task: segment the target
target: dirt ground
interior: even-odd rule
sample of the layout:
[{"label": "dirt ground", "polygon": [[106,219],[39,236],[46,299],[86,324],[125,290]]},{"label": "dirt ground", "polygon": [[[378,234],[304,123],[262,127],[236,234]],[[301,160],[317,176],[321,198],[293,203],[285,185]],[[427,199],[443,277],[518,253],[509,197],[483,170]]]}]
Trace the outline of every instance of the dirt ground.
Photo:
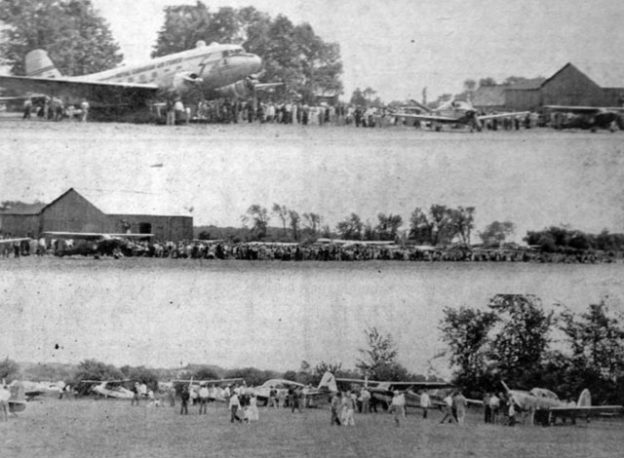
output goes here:
[{"label": "dirt ground", "polygon": [[40,401],[30,402],[25,412],[5,423],[0,423],[0,456],[5,457],[192,457],[222,456],[239,457],[414,457],[544,457],[561,456],[573,458],[621,456],[621,445],[624,435],[621,423],[598,422],[574,426],[544,427],[485,425],[478,412],[471,413],[463,427],[451,424],[440,425],[441,412],[431,412],[428,420],[423,420],[417,410],[396,427],[390,414],[356,415],[355,427],[332,427],[329,423],[329,411],[323,408],[306,410],[302,413],[292,413],[288,410],[260,409],[260,422],[251,424],[230,424],[228,412],[224,404],[211,405],[206,416],[199,416],[195,407],[191,407],[189,416],[179,416],[178,408],[141,406],[132,408],[129,402],[108,400],[59,400],[46,398]]}]

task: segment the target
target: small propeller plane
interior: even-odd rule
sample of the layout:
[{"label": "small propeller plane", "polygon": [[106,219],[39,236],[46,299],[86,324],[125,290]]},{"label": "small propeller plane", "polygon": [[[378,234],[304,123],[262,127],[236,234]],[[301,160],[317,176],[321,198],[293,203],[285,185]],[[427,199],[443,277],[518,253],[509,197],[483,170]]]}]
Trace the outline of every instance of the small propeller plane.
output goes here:
[{"label": "small propeller plane", "polygon": [[624,130],[624,107],[602,107],[580,106],[547,105],[543,108],[549,113],[554,114],[554,127],[558,129],[573,128],[589,129],[594,133],[598,128],[609,129],[612,133],[619,128]]},{"label": "small propeller plane", "polygon": [[588,422],[590,417],[608,414],[624,414],[624,406],[620,405],[609,405],[591,406],[591,395],[588,389],[584,389],[581,393],[577,402],[567,402],[560,400],[558,396],[553,392],[547,389],[541,388],[534,388],[529,391],[519,390],[513,390],[508,387],[505,382],[501,382],[505,390],[508,397],[511,398],[519,409],[525,412],[536,412],[538,415],[538,420],[546,425],[555,424],[557,417],[564,420],[570,418],[574,424],[576,418],[586,418]]},{"label": "small propeller plane", "polygon": [[431,123],[432,127],[439,132],[444,124],[465,126],[469,127],[471,132],[475,130],[481,131],[483,127],[483,121],[500,118],[510,118],[520,116],[526,116],[529,111],[500,113],[485,115],[479,115],[477,109],[475,109],[470,101],[458,101],[451,99],[436,109],[432,109],[424,105],[419,104],[415,107],[409,108],[419,108],[423,113],[414,113],[402,111],[393,112],[394,116],[414,119]]},{"label": "small propeller plane", "polygon": [[212,401],[226,402],[228,401],[225,396],[225,392],[223,386],[243,382],[243,378],[236,378],[214,379],[200,380],[192,378],[190,379],[180,379],[172,380],[171,384],[184,384],[188,383],[189,392],[196,394],[192,397],[198,397],[199,390],[202,386],[206,386],[209,390],[208,398]]},{"label": "small propeller plane", "polygon": [[390,405],[395,391],[401,391],[405,393],[406,402],[406,406],[420,408],[420,395],[415,391],[420,390],[436,390],[455,387],[451,383],[440,381],[410,381],[406,382],[390,381],[379,381],[364,379],[336,378],[335,380],[340,383],[366,387],[371,394],[372,399],[381,404],[387,409]]},{"label": "small propeller plane", "polygon": [[254,387],[248,388],[247,392],[255,394],[260,405],[267,405],[270,395],[271,390],[274,389],[277,394],[287,395],[289,389],[301,390],[305,396],[309,406],[317,405],[319,400],[326,398],[332,393],[334,393],[338,390],[335,377],[331,372],[326,371],[316,388],[310,387],[298,382],[280,378],[270,379],[266,381],[261,385]]},{"label": "small propeller plane", "polygon": [[0,407],[3,411],[2,414],[7,414],[5,408],[11,413],[15,415],[19,412],[26,410],[26,399],[23,385],[19,382],[14,382],[10,385],[6,385],[4,379],[1,387],[0,385]]},{"label": "small propeller plane", "polygon": [[106,398],[125,399],[131,399],[134,397],[134,393],[130,390],[120,385],[133,380],[128,379],[121,380],[81,380],[80,383],[89,384],[96,384],[90,390]]},{"label": "small propeller plane", "polygon": [[42,233],[43,236],[50,239],[63,240],[54,252],[56,256],[78,255],[99,257],[103,255],[109,255],[118,258],[122,255],[126,255],[134,251],[144,251],[143,247],[135,243],[136,240],[146,240],[152,238],[154,234],[118,233],[99,233],[77,232],[56,232],[52,231]]}]

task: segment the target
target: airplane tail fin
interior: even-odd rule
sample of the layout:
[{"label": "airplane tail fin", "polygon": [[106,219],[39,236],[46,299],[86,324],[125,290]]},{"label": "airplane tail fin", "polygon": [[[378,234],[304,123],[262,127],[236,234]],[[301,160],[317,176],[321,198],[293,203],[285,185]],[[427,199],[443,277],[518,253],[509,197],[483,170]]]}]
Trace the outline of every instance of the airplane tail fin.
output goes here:
[{"label": "airplane tail fin", "polygon": [[338,391],[335,377],[331,372],[327,371],[326,371],[321,379],[319,383],[318,388],[320,390],[325,387],[328,388],[329,391],[334,392]]},{"label": "airplane tail fin", "polygon": [[30,77],[47,78],[60,78],[62,75],[52,62],[45,50],[37,49],[29,52],[25,57],[25,66],[26,76]]},{"label": "airplane tail fin", "polygon": [[582,391],[580,395],[577,403],[577,407],[584,407],[591,406],[591,396],[590,392],[587,388]]}]

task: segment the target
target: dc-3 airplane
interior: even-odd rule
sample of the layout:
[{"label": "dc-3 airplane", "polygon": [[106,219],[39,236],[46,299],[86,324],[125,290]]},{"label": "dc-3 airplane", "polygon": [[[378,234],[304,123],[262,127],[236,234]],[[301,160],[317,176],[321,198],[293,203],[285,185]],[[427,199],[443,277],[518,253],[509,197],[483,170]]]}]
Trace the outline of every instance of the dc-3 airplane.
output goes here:
[{"label": "dc-3 airplane", "polygon": [[50,59],[46,51],[41,49],[31,50],[25,57],[25,76],[0,76],[0,87],[21,93],[44,94],[77,104],[86,99],[92,107],[131,108],[144,107],[151,101],[155,101],[165,93],[183,96],[192,91],[200,91],[205,98],[226,97],[248,97],[254,95],[255,91],[283,84],[279,83],[259,83],[263,61],[259,56],[246,52],[240,45],[212,43],[208,45],[198,40],[196,48],[149,60],[141,64],[129,65],[87,75],[72,77],[63,77]]},{"label": "dc-3 airplane", "polygon": [[337,383],[348,384],[366,387],[374,401],[380,404],[385,408],[389,408],[391,404],[394,392],[399,391],[404,392],[406,401],[406,406],[420,408],[420,395],[416,390],[438,390],[452,388],[455,386],[445,381],[410,381],[406,382],[386,381],[379,381],[364,379],[336,378]]},{"label": "dc-3 airplane", "polygon": [[135,243],[136,240],[146,240],[152,238],[154,234],[120,233],[98,233],[76,232],[45,232],[41,234],[46,238],[58,241],[53,254],[61,257],[65,256],[74,255],[93,256],[98,257],[105,255],[112,256],[116,258],[146,250],[142,246]]},{"label": "dc-3 airplane", "polygon": [[588,389],[584,389],[579,396],[577,403],[572,402],[570,403],[560,400],[558,396],[553,392],[547,389],[541,388],[534,388],[530,391],[518,390],[512,390],[503,382],[501,382],[509,398],[511,398],[519,409],[525,412],[535,412],[535,421],[547,425],[554,424],[559,417],[563,420],[570,418],[574,424],[577,418],[585,418],[588,422],[590,417],[595,416],[619,414],[624,414],[624,406],[618,405],[613,405],[595,406],[591,405],[591,395]]},{"label": "dc-3 airplane", "polygon": [[608,129],[612,132],[618,129],[624,129],[624,107],[601,107],[579,106],[548,105],[544,107],[545,111],[554,115],[553,126],[558,129],[573,128],[590,129],[593,133],[599,128],[604,129]]},{"label": "dc-3 airplane", "polygon": [[486,115],[479,115],[477,110],[473,107],[472,102],[457,101],[452,99],[436,109],[432,109],[422,104],[417,104],[422,113],[414,113],[402,111],[393,112],[393,115],[397,117],[410,118],[431,123],[431,127],[440,132],[443,124],[452,125],[465,126],[469,127],[471,132],[475,130],[481,131],[483,127],[483,121],[499,118],[507,118],[521,116],[526,116],[527,111],[519,112],[509,112]]},{"label": "dc-3 airplane", "polygon": [[134,397],[134,393],[121,385],[123,383],[133,381],[128,379],[123,380],[81,380],[80,383],[89,384],[96,384],[90,390],[106,398],[125,399],[131,399]]}]

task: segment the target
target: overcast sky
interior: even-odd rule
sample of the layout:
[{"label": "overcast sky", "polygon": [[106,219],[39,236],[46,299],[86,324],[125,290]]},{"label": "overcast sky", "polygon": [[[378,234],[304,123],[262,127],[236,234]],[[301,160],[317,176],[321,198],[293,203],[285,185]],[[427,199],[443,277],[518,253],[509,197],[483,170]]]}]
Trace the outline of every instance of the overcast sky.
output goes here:
[{"label": "overcast sky", "polygon": [[[466,1],[462,0],[395,0],[383,1],[292,0],[287,2],[272,0],[214,0],[203,2],[214,11],[223,6],[241,7],[251,5],[272,15],[284,14],[295,23],[308,22],[325,41],[340,43],[344,69],[345,96],[349,97],[354,88],[370,86],[386,101],[408,97],[420,98],[423,87],[427,86],[430,98],[446,92],[460,92],[464,79],[491,76],[500,81],[510,75],[531,77],[548,76],[568,62],[589,65],[595,68],[607,68],[613,65],[624,37],[624,6],[619,0],[548,0],[525,0],[521,1],[493,0]],[[168,4],[195,4],[189,0],[92,0],[110,24],[114,35],[121,47],[127,62],[136,62],[148,58],[164,19],[163,8]]]}]

